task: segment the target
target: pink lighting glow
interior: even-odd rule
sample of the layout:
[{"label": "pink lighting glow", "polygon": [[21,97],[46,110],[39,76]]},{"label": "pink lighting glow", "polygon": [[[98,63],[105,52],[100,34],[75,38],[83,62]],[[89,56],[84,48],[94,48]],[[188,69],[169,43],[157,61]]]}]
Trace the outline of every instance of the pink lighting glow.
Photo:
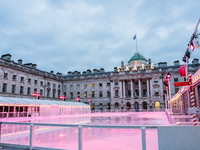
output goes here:
[{"label": "pink lighting glow", "polygon": [[41,96],[41,94],[39,93],[33,93],[32,96],[37,97],[37,96]]},{"label": "pink lighting glow", "polygon": [[66,97],[62,95],[61,94],[60,99],[66,99]]}]

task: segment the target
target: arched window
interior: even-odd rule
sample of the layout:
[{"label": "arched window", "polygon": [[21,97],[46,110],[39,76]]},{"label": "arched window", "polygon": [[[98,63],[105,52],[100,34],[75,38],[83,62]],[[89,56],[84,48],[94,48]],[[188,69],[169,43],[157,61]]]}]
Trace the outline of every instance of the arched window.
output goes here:
[{"label": "arched window", "polygon": [[142,109],[147,109],[147,102],[143,102],[142,105]]},{"label": "arched window", "polygon": [[130,102],[128,102],[126,103],[127,109],[131,109],[131,105]]},{"label": "arched window", "polygon": [[93,103],[91,105],[93,111],[95,108],[95,104]]},{"label": "arched window", "polygon": [[155,109],[160,109],[160,103],[161,102],[157,101],[155,103]]},{"label": "arched window", "polygon": [[140,103],[136,102],[134,104],[134,109],[139,109],[139,104]]},{"label": "arched window", "polygon": [[119,108],[119,103],[116,102],[115,104],[115,108]]}]

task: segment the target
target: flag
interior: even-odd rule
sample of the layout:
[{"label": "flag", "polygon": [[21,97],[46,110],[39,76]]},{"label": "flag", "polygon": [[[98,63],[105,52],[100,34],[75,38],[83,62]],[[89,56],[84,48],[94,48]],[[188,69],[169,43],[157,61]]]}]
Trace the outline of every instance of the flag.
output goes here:
[{"label": "flag", "polygon": [[134,35],[133,40],[137,39],[136,38],[136,33],[135,36]]}]

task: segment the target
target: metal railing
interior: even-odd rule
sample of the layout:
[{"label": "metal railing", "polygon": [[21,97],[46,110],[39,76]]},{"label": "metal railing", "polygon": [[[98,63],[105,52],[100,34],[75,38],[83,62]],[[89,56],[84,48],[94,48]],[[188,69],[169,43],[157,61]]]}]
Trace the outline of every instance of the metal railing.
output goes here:
[{"label": "metal railing", "polygon": [[156,112],[165,111],[165,109],[108,109],[104,110],[91,110],[92,113],[96,113],[111,112]]},{"label": "metal railing", "polygon": [[28,117],[28,113],[26,112],[0,112],[0,118],[10,118],[23,117]]},{"label": "metal railing", "polygon": [[[148,129],[157,129],[157,126],[114,126],[96,125],[83,125],[65,124],[55,124],[37,123],[30,123],[12,122],[0,122],[0,135],[1,137],[2,125],[2,124],[21,125],[25,125],[30,126],[30,136],[29,134],[30,139],[28,149],[32,150],[33,148],[34,150],[34,142],[33,144],[34,138],[35,133],[34,135],[35,130],[34,126],[43,126],[60,127],[78,127],[78,150],[82,150],[83,143],[82,136],[83,128],[101,128],[118,129],[141,129],[142,145],[142,150],[146,150],[146,135],[145,130]],[[11,144],[5,143],[0,142],[1,147],[2,146],[7,144],[14,147],[16,146],[15,144]],[[23,148],[26,146],[22,145],[21,144],[22,147],[21,148]],[[19,147],[20,149],[20,145],[17,145],[18,149]],[[1,138],[0,140],[1,142]]]}]

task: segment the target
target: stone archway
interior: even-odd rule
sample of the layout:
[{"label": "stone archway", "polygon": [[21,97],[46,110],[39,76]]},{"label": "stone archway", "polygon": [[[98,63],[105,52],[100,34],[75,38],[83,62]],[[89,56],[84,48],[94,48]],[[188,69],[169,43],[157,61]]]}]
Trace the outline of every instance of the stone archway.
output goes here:
[{"label": "stone archway", "polygon": [[160,103],[161,102],[157,101],[155,103],[155,109],[160,109]]},{"label": "stone archway", "polygon": [[131,109],[131,106],[130,102],[127,102],[126,105],[127,110]]},{"label": "stone archway", "polygon": [[144,101],[142,104],[142,109],[147,109],[147,102]]},{"label": "stone archway", "polygon": [[95,104],[93,102],[91,105],[92,110],[95,110]]},{"label": "stone archway", "polygon": [[139,109],[139,104],[140,103],[136,102],[134,104],[134,109]]},{"label": "stone archway", "polygon": [[117,101],[115,104],[115,108],[119,108],[119,103]]}]

